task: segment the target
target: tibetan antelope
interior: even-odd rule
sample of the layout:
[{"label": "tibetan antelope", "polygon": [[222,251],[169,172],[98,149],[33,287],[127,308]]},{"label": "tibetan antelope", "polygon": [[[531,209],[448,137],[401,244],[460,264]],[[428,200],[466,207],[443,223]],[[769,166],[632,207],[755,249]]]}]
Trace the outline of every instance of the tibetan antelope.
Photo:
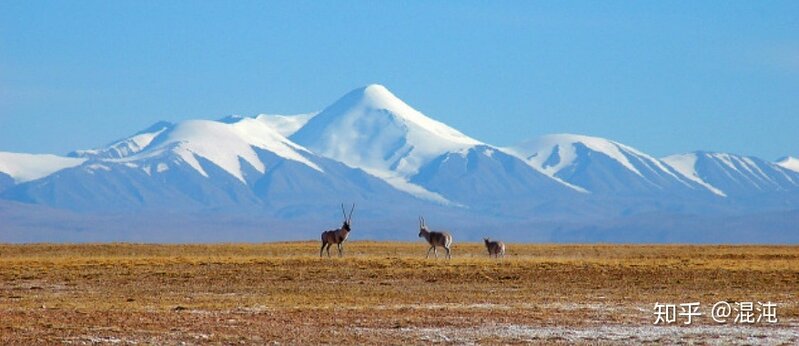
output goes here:
[{"label": "tibetan antelope", "polygon": [[494,256],[495,258],[502,257],[504,258],[505,252],[505,244],[501,241],[492,241],[488,238],[484,238],[485,245],[488,251],[489,257]]},{"label": "tibetan antelope", "polygon": [[343,225],[339,229],[324,231],[321,236],[322,245],[320,251],[320,257],[323,257],[323,252],[326,248],[328,256],[330,258],[330,247],[333,243],[337,245],[339,256],[343,256],[343,243],[348,237],[348,236],[351,231],[351,219],[355,206],[354,202],[348,217],[345,211],[343,203],[341,205],[344,220]]},{"label": "tibetan antelope", "polygon": [[452,236],[449,232],[445,232],[429,231],[426,226],[426,224],[423,217],[420,216],[419,220],[420,222],[420,226],[419,237],[422,238],[422,237],[431,245],[427,252],[426,258],[429,258],[429,254],[431,250],[433,251],[436,258],[437,258],[437,247],[439,246],[443,247],[446,251],[446,257],[451,260],[451,250],[450,248],[453,240]]}]

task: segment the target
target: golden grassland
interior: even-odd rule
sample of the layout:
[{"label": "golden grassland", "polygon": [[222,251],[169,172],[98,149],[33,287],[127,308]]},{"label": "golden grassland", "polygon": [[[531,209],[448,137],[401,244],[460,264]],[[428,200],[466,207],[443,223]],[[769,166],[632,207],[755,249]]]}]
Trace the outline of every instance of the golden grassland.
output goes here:
[{"label": "golden grassland", "polygon": [[[508,244],[508,256],[502,260],[489,259],[482,243],[456,243],[452,260],[425,258],[426,243],[357,241],[346,243],[344,258],[318,258],[319,242],[248,244],[150,245],[140,244],[0,245],[0,344],[121,343],[302,343],[533,343],[619,343],[699,341],[748,342],[753,334],[759,343],[799,343],[799,263],[799,246],[589,245]],[[703,312],[717,301],[770,301],[778,304],[779,323],[771,325],[718,325],[705,315],[690,326],[652,326],[654,302],[688,303],[701,301]]]}]

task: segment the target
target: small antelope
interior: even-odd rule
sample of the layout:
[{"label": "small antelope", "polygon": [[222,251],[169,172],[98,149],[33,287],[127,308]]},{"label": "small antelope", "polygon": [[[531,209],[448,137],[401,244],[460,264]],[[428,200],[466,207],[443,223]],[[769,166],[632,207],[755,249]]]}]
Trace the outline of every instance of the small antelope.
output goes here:
[{"label": "small antelope", "polygon": [[320,251],[320,257],[324,256],[323,253],[326,247],[328,257],[330,257],[330,247],[332,244],[336,244],[339,252],[339,257],[343,256],[343,242],[347,239],[349,234],[351,231],[351,219],[355,206],[354,202],[348,217],[345,211],[343,203],[341,205],[344,221],[341,228],[322,232],[321,237],[322,245]]},{"label": "small antelope", "polygon": [[445,232],[429,231],[427,228],[423,217],[419,217],[420,225],[419,238],[425,237],[424,238],[431,246],[427,252],[426,258],[429,258],[429,254],[431,250],[434,252],[435,258],[437,258],[437,246],[443,247],[446,251],[446,257],[451,260],[451,250],[450,248],[453,240],[452,236],[449,232]]},{"label": "small antelope", "polygon": [[484,238],[485,245],[488,251],[489,257],[494,256],[495,258],[502,257],[504,258],[505,252],[505,244],[501,241],[492,241],[488,238]]}]

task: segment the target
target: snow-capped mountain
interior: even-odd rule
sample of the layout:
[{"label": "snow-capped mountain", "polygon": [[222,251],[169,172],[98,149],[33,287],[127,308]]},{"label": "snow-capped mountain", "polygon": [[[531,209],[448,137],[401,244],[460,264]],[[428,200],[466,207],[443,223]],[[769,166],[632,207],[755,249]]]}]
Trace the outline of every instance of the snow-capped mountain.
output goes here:
[{"label": "snow-capped mountain", "polygon": [[470,148],[443,154],[427,162],[410,178],[410,182],[424,187],[460,204],[474,207],[479,206],[503,210],[510,204],[532,206],[555,199],[569,197],[577,194],[558,181],[553,180],[533,169],[517,158],[489,145],[477,145]]},{"label": "snow-capped mountain", "polygon": [[363,170],[383,179],[394,187],[422,198],[445,203],[465,204],[472,199],[493,196],[529,195],[535,191],[546,191],[550,194],[565,193],[563,186],[526,167],[517,159],[429,117],[409,106],[381,85],[370,85],[352,91],[315,116],[290,138],[313,152]]},{"label": "snow-capped mountain", "polygon": [[371,85],[351,91],[308,121],[308,123],[290,137],[294,141],[321,155],[364,170],[382,178],[396,187],[424,198],[441,201],[446,200],[442,197],[408,181],[410,176],[416,174],[421,166],[433,159],[448,152],[464,150],[482,143],[424,115],[403,102],[382,85]]},{"label": "snow-capped mountain", "polygon": [[683,176],[665,163],[629,146],[602,138],[569,134],[556,134],[544,136],[504,149],[522,159],[537,170],[556,180],[563,182],[577,191],[599,194],[683,194],[704,190],[693,181]]},{"label": "snow-capped mountain", "polygon": [[371,85],[352,91],[319,113],[290,138],[294,141],[319,154],[345,163],[349,165],[380,173],[396,173],[403,177],[407,177],[417,172],[419,167],[431,159],[444,153],[466,149],[483,143],[465,135],[458,131],[426,116],[403,102],[382,85]]},{"label": "snow-capped mountain", "polygon": [[[77,150],[65,156],[0,153],[0,225],[23,225],[18,234],[39,233],[46,221],[30,222],[30,215],[59,215],[48,224],[59,230],[64,223],[80,231],[100,226],[136,232],[122,221],[126,216],[137,220],[129,225],[154,225],[139,215],[158,215],[170,227],[182,223],[167,218],[210,224],[240,225],[250,232],[267,219],[267,227],[288,227],[317,232],[319,219],[338,219],[337,205],[342,202],[358,202],[357,220],[367,227],[357,230],[376,238],[404,234],[413,240],[414,231],[395,233],[406,221],[412,230],[419,214],[470,230],[475,240],[487,230],[506,233],[510,239],[558,240],[625,239],[608,233],[614,230],[658,230],[656,234],[640,233],[634,239],[672,239],[666,226],[679,223],[682,236],[693,237],[698,229],[710,232],[730,215],[738,234],[761,235],[747,215],[758,213],[753,219],[769,220],[771,240],[797,230],[799,205],[799,160],[789,157],[774,164],[757,158],[719,153],[694,152],[658,159],[616,141],[595,137],[563,134],[543,136],[508,148],[499,148],[470,137],[412,108],[381,85],[371,85],[351,91],[320,112],[289,115],[230,116],[217,120],[188,120],[175,123],[160,122],[130,136],[94,149]],[[116,217],[95,224],[86,216],[112,212]],[[517,231],[538,235],[520,237]],[[305,235],[291,235],[292,239],[305,239]],[[228,239],[222,234],[207,239]],[[214,221],[218,218],[234,220],[228,222]]]},{"label": "snow-capped mountain", "polygon": [[[209,176],[197,159],[206,159],[239,180],[245,182],[244,163],[262,175],[267,168],[259,158],[256,149],[260,149],[271,152],[285,159],[297,161],[317,170],[322,170],[303,155],[311,154],[305,149],[288,140],[270,124],[267,117],[232,119],[226,118],[221,121],[197,120],[185,121],[177,124],[159,123],[135,135],[112,144],[106,148],[73,152],[72,156],[105,159],[110,162],[127,163],[132,166],[139,166],[150,174],[153,170],[160,172],[169,169],[171,164],[187,164],[203,176]],[[155,166],[135,163],[149,160],[165,155],[175,155],[180,159],[160,162]]]},{"label": "snow-capped mountain", "polygon": [[777,161],[777,165],[795,172],[799,172],[799,158],[794,157],[790,156],[787,156]]},{"label": "snow-capped mountain", "polygon": [[692,153],[674,155],[663,158],[665,162],[687,177],[717,194],[724,196],[748,196],[766,193],[799,192],[799,174],[779,164],[770,162],[754,157],[729,154],[697,151]]},{"label": "snow-capped mountain", "polygon": [[74,151],[68,154],[69,157],[82,158],[107,159],[114,159],[126,157],[138,153],[148,146],[157,136],[165,131],[174,127],[174,124],[163,121],[152,125],[146,129],[138,132],[131,136],[114,142],[101,148]]},{"label": "snow-capped mountain", "polygon": [[267,124],[284,137],[288,137],[292,135],[302,128],[312,118],[319,113],[305,113],[307,114],[289,115],[279,115],[261,114],[255,117],[258,120]]},{"label": "snow-capped mountain", "polygon": [[290,132],[292,124],[300,123],[309,116],[301,116],[297,119],[284,119],[271,116],[259,116],[254,118],[230,117],[217,121],[191,120],[175,124],[159,123],[130,137],[113,143],[103,148],[73,152],[75,166],[60,173],[14,187],[3,193],[7,198],[75,210],[158,209],[190,210],[200,208],[234,208],[291,207],[291,202],[307,210],[322,203],[335,204],[342,200],[362,200],[370,198],[377,204],[388,201],[414,205],[413,197],[395,189],[379,179],[359,170],[317,155],[287,139],[279,131]]},{"label": "snow-capped mountain", "polygon": [[82,164],[87,159],[64,157],[47,154],[24,154],[18,153],[0,152],[0,174],[4,175],[11,179],[16,183],[21,183],[45,177],[61,170]]}]

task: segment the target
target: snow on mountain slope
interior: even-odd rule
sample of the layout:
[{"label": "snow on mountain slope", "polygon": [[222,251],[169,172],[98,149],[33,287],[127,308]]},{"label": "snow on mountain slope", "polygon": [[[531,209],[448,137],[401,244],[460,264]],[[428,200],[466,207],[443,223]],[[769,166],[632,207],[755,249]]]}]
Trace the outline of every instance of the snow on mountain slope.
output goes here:
[{"label": "snow on mountain slope", "polygon": [[760,193],[794,191],[799,189],[799,174],[780,165],[754,157],[735,155],[726,153],[700,152],[674,155],[663,158],[663,161],[674,167],[680,172],[703,185],[711,187],[720,193],[728,196],[733,195],[748,195]]},{"label": "snow on mountain slope", "polygon": [[264,213],[277,213],[283,215],[311,215],[343,201],[368,201],[370,207],[388,210],[397,205],[407,208],[414,206],[420,209],[431,205],[390,186],[385,181],[339,162],[313,154],[288,141],[266,124],[255,119],[248,118],[231,123],[203,120],[182,122],[162,133],[143,150],[133,155],[118,159],[79,159],[83,164],[31,182],[8,185],[4,174],[0,174],[0,198],[84,212],[164,210],[174,212],[206,210]]},{"label": "snow on mountain slope", "polygon": [[715,194],[724,197],[727,195],[722,191],[703,180],[696,171],[696,164],[697,156],[694,154],[677,154],[679,155],[674,155],[661,159],[687,178],[703,186]]},{"label": "snow on mountain slope", "polygon": [[76,158],[64,157],[47,154],[24,154],[18,153],[0,152],[0,171],[8,175],[17,183],[21,183],[42,178],[63,169],[78,166],[87,160],[83,158]]},{"label": "snow on mountain slope", "polygon": [[264,122],[274,129],[284,137],[288,137],[296,133],[301,128],[312,118],[319,113],[306,113],[308,114],[288,115],[279,115],[261,114],[255,117],[255,119]]},{"label": "snow on mountain slope", "polygon": [[283,136],[288,138],[302,127],[313,117],[319,113],[316,113],[308,113],[292,115],[260,114],[252,118],[238,115],[233,115],[227,116],[217,121],[224,123],[232,124],[249,119],[254,119],[268,125]]},{"label": "snow on mountain slope", "polygon": [[112,159],[121,158],[135,154],[143,150],[160,134],[166,130],[173,127],[174,124],[167,122],[159,122],[146,129],[137,133],[130,137],[116,141],[102,148],[83,150],[77,150],[67,155],[73,157]]},{"label": "snow on mountain slope", "polygon": [[[240,183],[238,179],[204,158],[197,155],[197,161],[209,176],[204,176],[191,166],[185,163],[172,151],[165,151],[163,155],[135,161],[122,162],[123,159],[91,159],[78,166],[62,170],[55,174],[33,181],[16,185],[0,193],[0,198],[84,212],[116,211],[159,210],[173,212],[214,208],[244,209],[250,207],[257,206],[259,202],[250,189],[249,185]],[[168,168],[156,173],[156,167],[162,165]],[[255,170],[244,163],[248,174]],[[255,173],[246,176],[257,178]]]},{"label": "snow on mountain slope", "polygon": [[777,165],[795,172],[799,172],[799,158],[789,156],[782,159],[777,162]]},{"label": "snow on mountain slope", "polygon": [[192,120],[181,122],[159,136],[149,148],[124,160],[131,161],[156,155],[165,150],[172,150],[203,175],[207,175],[196,159],[195,155],[202,157],[215,164],[241,181],[245,181],[240,160],[244,160],[261,173],[265,172],[266,168],[253,148],[259,148],[272,152],[281,157],[299,162],[320,171],[320,168],[300,153],[307,151],[284,137],[265,122],[250,118],[246,118],[234,123],[226,123],[204,120]]},{"label": "snow on mountain slope", "polygon": [[381,85],[371,85],[351,91],[308,121],[309,122],[289,138],[316,153],[364,170],[385,179],[398,188],[430,198],[441,199],[434,194],[424,192],[408,184],[407,178],[418,171],[421,166],[430,160],[447,152],[463,150],[482,143],[442,123],[428,117],[406,104]]},{"label": "snow on mountain slope", "polygon": [[[566,134],[554,134],[544,136],[522,143],[511,150],[524,155],[529,163],[551,176],[556,174],[565,167],[571,165],[578,158],[573,143],[580,143],[597,152],[602,153],[617,161],[620,164],[638,175],[642,174],[633,166],[622,152],[623,149],[633,151],[632,148],[607,140],[601,138],[578,135]],[[554,161],[552,155],[557,155],[558,160]]]},{"label": "snow on mountain slope", "polygon": [[159,210],[242,210],[275,212],[279,215],[312,215],[344,200],[368,201],[369,206],[390,214],[398,204],[409,210],[425,210],[431,207],[522,219],[539,216],[573,219],[642,213],[683,213],[795,210],[799,204],[799,170],[797,160],[790,157],[775,164],[752,157],[700,152],[656,159],[624,144],[600,138],[576,135],[549,135],[504,150],[484,144],[411,108],[381,85],[371,85],[346,94],[321,112],[288,116],[284,115],[232,116],[217,120],[192,120],[175,123],[162,122],[105,147],[72,152],[69,157],[0,153],[0,198],[80,211]]},{"label": "snow on mountain slope", "polygon": [[[244,183],[245,177],[241,163],[241,159],[263,174],[266,169],[254,149],[258,148],[272,152],[281,157],[302,163],[314,169],[321,171],[319,167],[304,156],[308,151],[292,142],[278,132],[266,118],[229,118],[218,121],[202,120],[188,120],[175,124],[159,123],[133,136],[116,142],[105,148],[73,152],[73,156],[126,163],[135,166],[137,161],[147,160],[169,153],[174,153],[202,175],[209,176],[198,160],[199,157],[206,159]],[[168,163],[159,163],[154,166],[150,165],[140,165],[149,174],[155,171],[159,173],[169,169]],[[96,168],[101,168],[102,164],[97,164]],[[292,121],[297,124],[302,121]]]},{"label": "snow on mountain slope", "polygon": [[623,144],[602,138],[570,134],[553,134],[526,141],[504,150],[522,159],[535,169],[580,191],[597,192],[605,192],[631,190],[664,191],[671,187],[693,189],[689,181],[662,162],[638,150]]},{"label": "snow on mountain slope", "polygon": [[530,206],[548,198],[556,199],[562,197],[568,198],[576,194],[562,184],[533,169],[520,159],[514,156],[487,145],[478,145],[463,151],[446,153],[424,165],[417,174],[412,177],[410,181],[442,195],[455,202],[472,207],[486,206],[486,201],[496,201],[515,202]]},{"label": "snow on mountain slope", "polygon": [[429,118],[406,104],[381,85],[371,85],[350,92],[313,118],[302,128],[291,136],[292,140],[319,154],[338,160],[352,166],[368,168],[379,171],[392,171],[404,176],[414,173],[425,160],[443,153],[467,148],[481,143],[439,122]]}]

